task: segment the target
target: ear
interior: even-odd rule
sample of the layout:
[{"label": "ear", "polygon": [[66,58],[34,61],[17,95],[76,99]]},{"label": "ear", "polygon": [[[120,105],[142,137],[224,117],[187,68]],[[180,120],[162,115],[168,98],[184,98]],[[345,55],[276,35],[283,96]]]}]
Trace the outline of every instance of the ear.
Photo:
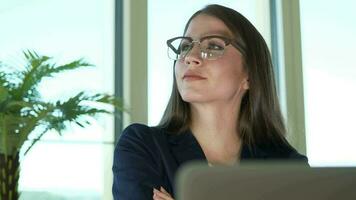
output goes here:
[{"label": "ear", "polygon": [[249,79],[247,78],[243,81],[242,86],[242,88],[245,90],[249,90]]}]

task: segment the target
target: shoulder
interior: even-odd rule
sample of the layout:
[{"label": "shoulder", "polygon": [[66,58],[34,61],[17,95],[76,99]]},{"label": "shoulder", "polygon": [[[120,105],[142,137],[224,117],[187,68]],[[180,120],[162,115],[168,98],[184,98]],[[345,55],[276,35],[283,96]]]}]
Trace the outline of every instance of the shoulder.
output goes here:
[{"label": "shoulder", "polygon": [[246,145],[246,147],[244,144],[242,152],[242,157],[246,159],[256,159],[277,160],[286,160],[297,161],[308,162],[308,158],[300,153],[299,154],[297,150],[290,146],[285,146],[281,148],[272,147],[268,146],[255,146],[251,148]]},{"label": "shoulder", "polygon": [[146,125],[137,123],[135,123],[128,126],[123,130],[122,135],[122,136],[133,135],[131,136],[145,137],[146,135],[146,138],[148,134],[151,134],[152,128]]},{"label": "shoulder", "polygon": [[144,138],[148,137],[151,133],[151,127],[148,126],[143,124],[135,123],[126,127],[123,131],[119,139],[128,137],[131,138]]},{"label": "shoulder", "polygon": [[163,133],[156,128],[152,127],[142,124],[136,123],[130,125],[124,129],[120,137],[118,142],[118,146],[127,145],[128,143],[132,144],[132,143],[143,146],[149,146],[154,144],[154,138]]},{"label": "shoulder", "polygon": [[308,162],[308,158],[300,153],[295,149],[292,147],[284,147],[286,148],[276,149],[264,149],[262,150],[266,156],[267,159],[272,159],[296,161],[306,162],[306,163]]},{"label": "shoulder", "polygon": [[158,134],[162,134],[157,129],[143,124],[139,124],[135,123],[130,125],[124,129],[116,145],[114,153],[114,165],[116,162],[117,166],[128,165],[131,161],[134,167],[141,159],[143,164],[144,163],[157,166],[160,162],[160,144],[158,144],[156,138]]},{"label": "shoulder", "polygon": [[308,162],[308,160],[307,156],[304,155],[298,152],[294,149],[288,154],[288,158],[291,159],[299,160],[303,161]]}]

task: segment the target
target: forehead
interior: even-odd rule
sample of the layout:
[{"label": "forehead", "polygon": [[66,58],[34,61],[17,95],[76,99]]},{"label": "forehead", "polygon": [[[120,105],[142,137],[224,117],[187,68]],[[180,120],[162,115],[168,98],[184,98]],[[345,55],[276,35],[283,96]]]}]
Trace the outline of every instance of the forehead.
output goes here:
[{"label": "forehead", "polygon": [[219,35],[229,37],[233,37],[232,33],[229,29],[224,23],[224,22],[219,19],[215,17],[203,14],[201,14],[192,19],[184,36],[191,37],[194,39],[197,39],[205,36],[212,35]]}]

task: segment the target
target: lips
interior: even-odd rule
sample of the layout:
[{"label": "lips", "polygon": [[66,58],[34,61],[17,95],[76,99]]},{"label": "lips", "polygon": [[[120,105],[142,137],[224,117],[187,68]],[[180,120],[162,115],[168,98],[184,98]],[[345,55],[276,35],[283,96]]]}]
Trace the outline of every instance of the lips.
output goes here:
[{"label": "lips", "polygon": [[192,71],[187,71],[184,75],[182,79],[185,80],[202,80],[206,79],[206,78],[202,76],[197,73],[191,72]]}]

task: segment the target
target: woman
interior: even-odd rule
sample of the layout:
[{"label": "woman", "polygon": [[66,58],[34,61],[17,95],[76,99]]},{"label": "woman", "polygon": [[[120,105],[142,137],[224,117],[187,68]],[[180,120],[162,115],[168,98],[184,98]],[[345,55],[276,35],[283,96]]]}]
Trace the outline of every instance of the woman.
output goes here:
[{"label": "woman", "polygon": [[251,23],[239,13],[229,8],[217,5],[210,5],[195,13],[188,21],[184,31],[184,37],[176,37],[167,41],[170,58],[174,59],[174,81],[172,94],[162,120],[158,127],[148,127],[144,125],[134,124],[125,129],[115,150],[113,170],[114,174],[113,192],[115,199],[172,199],[174,195],[174,175],[179,166],[189,161],[196,160],[206,160],[209,165],[233,165],[248,159],[297,159],[307,163],[307,158],[299,153],[284,139],[285,129],[277,98],[270,55],[268,48],[263,38]]}]

